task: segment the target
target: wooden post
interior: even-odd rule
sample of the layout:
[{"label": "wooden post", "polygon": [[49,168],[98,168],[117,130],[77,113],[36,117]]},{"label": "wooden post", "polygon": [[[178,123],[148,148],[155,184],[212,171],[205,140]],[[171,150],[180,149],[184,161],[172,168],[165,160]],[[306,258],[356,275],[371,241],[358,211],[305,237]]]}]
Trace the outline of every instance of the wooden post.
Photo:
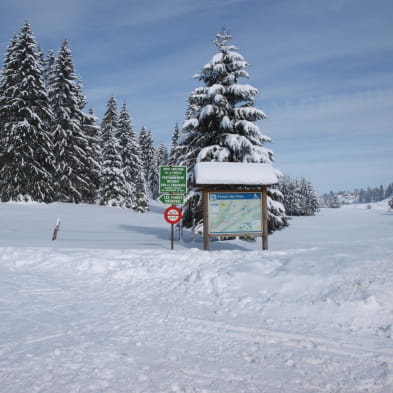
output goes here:
[{"label": "wooden post", "polygon": [[60,225],[60,219],[58,218],[56,222],[56,224],[53,232],[52,241],[56,240]]},{"label": "wooden post", "polygon": [[204,186],[203,189],[203,200],[202,198],[203,206],[203,230],[204,246],[204,250],[209,250],[209,238],[208,227],[209,229],[208,220],[208,190],[206,186]]},{"label": "wooden post", "polygon": [[262,230],[263,230],[262,237],[262,249],[267,251],[268,247],[268,219],[267,198],[267,187],[263,185],[262,190],[262,223],[263,227]]}]

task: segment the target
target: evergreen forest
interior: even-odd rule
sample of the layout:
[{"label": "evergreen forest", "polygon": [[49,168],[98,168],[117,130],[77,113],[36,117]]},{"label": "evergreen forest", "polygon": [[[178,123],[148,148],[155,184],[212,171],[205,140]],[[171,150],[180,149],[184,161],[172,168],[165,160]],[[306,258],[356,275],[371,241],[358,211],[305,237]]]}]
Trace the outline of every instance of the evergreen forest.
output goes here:
[{"label": "evergreen forest", "polygon": [[[251,78],[247,71],[248,63],[231,42],[232,36],[225,30],[220,31],[214,42],[217,52],[195,77],[199,85],[189,95],[183,125],[175,124],[169,149],[164,145],[156,146],[150,129],[143,127],[137,132],[126,103],[119,104],[114,96],[108,98],[104,115],[99,121],[92,108],[88,108],[81,79],[76,71],[69,43],[65,40],[56,53],[52,49],[45,55],[37,41],[29,23],[25,22],[19,32],[12,37],[5,53],[0,78],[0,197],[2,202],[15,201],[94,203],[131,209],[142,213],[149,210],[149,200],[159,197],[159,167],[166,164],[187,166],[189,175],[189,189],[184,207],[184,225],[189,226],[196,221],[201,222],[201,190],[193,186],[193,166],[201,161],[260,163],[274,163],[274,155],[268,145],[272,139],[262,133],[257,122],[266,118],[266,114],[254,106],[258,90],[243,80]],[[310,182],[303,179],[296,182],[285,176],[278,186],[270,190],[268,196],[269,232],[288,226],[287,215],[312,215],[319,209],[318,200]]]}]

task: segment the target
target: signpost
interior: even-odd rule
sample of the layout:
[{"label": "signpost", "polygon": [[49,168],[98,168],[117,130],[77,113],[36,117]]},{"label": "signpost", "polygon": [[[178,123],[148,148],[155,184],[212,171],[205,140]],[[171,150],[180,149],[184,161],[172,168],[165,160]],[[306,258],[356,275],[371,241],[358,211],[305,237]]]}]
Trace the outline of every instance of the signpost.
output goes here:
[{"label": "signpost", "polygon": [[174,224],[177,224],[182,218],[182,214],[181,209],[175,206],[170,206],[165,210],[164,215],[165,220],[170,224],[171,224],[171,250],[173,250],[174,236]]},{"label": "signpost", "polygon": [[183,166],[160,166],[160,193],[167,194],[185,194],[187,191],[187,167]]},{"label": "signpost", "polygon": [[165,220],[171,225],[171,250],[173,250],[174,234],[174,225],[182,220],[182,214],[181,209],[173,205],[180,205],[184,204],[184,195],[187,191],[187,166],[174,166],[170,165],[168,166],[160,166],[159,171],[159,191],[161,195],[159,196],[158,200],[164,204],[170,204],[171,206],[165,210],[164,215]]}]

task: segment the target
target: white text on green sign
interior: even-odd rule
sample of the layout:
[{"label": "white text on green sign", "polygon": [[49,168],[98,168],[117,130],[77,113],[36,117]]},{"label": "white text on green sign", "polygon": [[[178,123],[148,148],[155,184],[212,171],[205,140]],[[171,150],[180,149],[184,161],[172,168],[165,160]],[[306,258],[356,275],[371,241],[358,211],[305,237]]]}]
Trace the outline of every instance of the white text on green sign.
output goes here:
[{"label": "white text on green sign", "polygon": [[259,192],[247,192],[245,193],[209,193],[208,205],[209,223],[209,234],[260,234],[262,231],[262,194]]},{"label": "white text on green sign", "polygon": [[183,194],[187,192],[187,168],[184,166],[160,166],[160,193],[164,193],[171,194],[169,193],[179,194]]},{"label": "white text on green sign", "polygon": [[182,194],[163,194],[157,199],[164,204],[176,205],[180,205],[184,204],[184,195]]}]

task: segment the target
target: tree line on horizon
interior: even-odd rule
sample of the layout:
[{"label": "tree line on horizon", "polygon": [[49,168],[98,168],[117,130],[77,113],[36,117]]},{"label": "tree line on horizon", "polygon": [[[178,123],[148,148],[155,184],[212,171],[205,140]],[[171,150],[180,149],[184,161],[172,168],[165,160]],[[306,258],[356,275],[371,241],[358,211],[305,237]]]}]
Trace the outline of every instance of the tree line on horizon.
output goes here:
[{"label": "tree line on horizon", "polygon": [[321,198],[322,204],[327,207],[339,207],[344,204],[357,203],[362,204],[379,202],[383,200],[388,198],[393,197],[393,183],[389,183],[385,188],[382,184],[378,187],[357,188],[352,191],[343,191],[335,192],[331,191],[328,193],[322,195]]},{"label": "tree line on horizon", "polygon": [[[143,127],[137,136],[125,102],[119,110],[115,96],[108,99],[105,113],[100,124],[92,109],[85,111],[87,100],[83,93],[80,77],[76,74],[68,42],[64,41],[57,54],[52,51],[45,57],[34,36],[30,24],[26,21],[19,33],[14,35],[5,54],[0,81],[0,195],[3,202],[14,200],[30,200],[47,203],[57,201],[76,203],[97,203],[128,208],[141,212],[148,211],[148,200],[159,196],[159,166],[167,164],[187,166],[189,175],[189,189],[183,208],[185,225],[189,227],[194,219],[198,222],[202,219],[201,191],[193,185],[193,168],[197,161],[216,161],[270,163],[274,161],[273,152],[265,146],[271,139],[261,133],[256,121],[267,118],[264,112],[254,107],[257,89],[250,85],[239,83],[240,78],[249,78],[246,68],[248,64],[229,41],[233,38],[223,29],[214,42],[218,51],[195,78],[204,84],[192,91],[189,97],[183,126],[175,125],[169,153],[165,145],[155,146],[151,131]],[[282,186],[270,189],[268,194],[269,232],[288,226],[284,205],[288,206],[288,188]],[[302,198],[307,199],[312,193],[307,185],[307,192]],[[310,214],[311,210],[306,208],[303,214]]]}]

